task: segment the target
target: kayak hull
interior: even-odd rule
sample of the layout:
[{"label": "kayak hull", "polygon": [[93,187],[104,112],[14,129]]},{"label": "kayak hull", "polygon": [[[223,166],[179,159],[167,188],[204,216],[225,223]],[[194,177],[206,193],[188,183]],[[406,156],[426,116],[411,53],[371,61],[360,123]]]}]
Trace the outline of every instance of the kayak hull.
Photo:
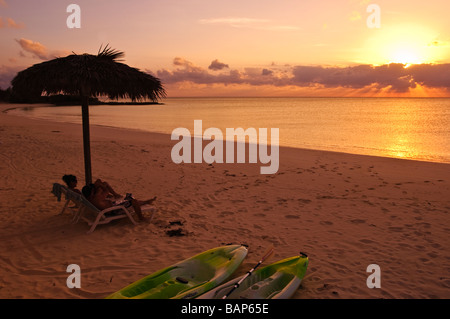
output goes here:
[{"label": "kayak hull", "polygon": [[106,297],[108,299],[187,299],[194,298],[217,286],[227,279],[239,266],[248,253],[247,248],[241,245],[229,245],[211,249],[151,274]]},{"label": "kayak hull", "polygon": [[[306,272],[309,260],[306,256],[295,256],[277,262],[256,270],[247,278],[226,298],[229,299],[290,299],[299,287]],[[198,299],[221,299],[232,290],[236,283],[246,275],[233,279],[219,286],[200,296]]]}]

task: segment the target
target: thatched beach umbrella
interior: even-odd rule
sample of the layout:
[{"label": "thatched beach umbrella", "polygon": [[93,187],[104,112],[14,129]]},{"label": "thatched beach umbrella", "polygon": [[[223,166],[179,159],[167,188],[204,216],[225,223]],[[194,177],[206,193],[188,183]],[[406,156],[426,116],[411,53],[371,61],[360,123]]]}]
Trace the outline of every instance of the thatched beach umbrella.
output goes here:
[{"label": "thatched beach umbrella", "polygon": [[100,47],[98,55],[84,54],[80,55],[74,54],[62,58],[58,58],[38,64],[18,73],[12,81],[14,94],[21,96],[39,96],[43,93],[48,95],[62,93],[81,96],[85,169],[86,185],[92,182],[90,150],[89,115],[89,97],[105,95],[112,99],[129,98],[133,101],[145,99],[149,99],[155,102],[159,99],[165,97],[165,91],[159,79],[153,76],[119,62],[118,59],[123,57],[125,53],[106,47],[102,51]]}]

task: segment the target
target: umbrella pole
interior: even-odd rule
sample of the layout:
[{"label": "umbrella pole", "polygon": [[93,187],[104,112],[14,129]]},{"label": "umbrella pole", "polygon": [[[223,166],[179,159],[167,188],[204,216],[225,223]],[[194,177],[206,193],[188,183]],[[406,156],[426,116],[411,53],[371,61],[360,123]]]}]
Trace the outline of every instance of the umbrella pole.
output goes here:
[{"label": "umbrella pole", "polygon": [[91,158],[90,151],[90,140],[89,117],[89,107],[88,103],[90,98],[86,96],[82,96],[82,117],[83,139],[84,154],[85,170],[85,181],[86,185],[92,183]]}]

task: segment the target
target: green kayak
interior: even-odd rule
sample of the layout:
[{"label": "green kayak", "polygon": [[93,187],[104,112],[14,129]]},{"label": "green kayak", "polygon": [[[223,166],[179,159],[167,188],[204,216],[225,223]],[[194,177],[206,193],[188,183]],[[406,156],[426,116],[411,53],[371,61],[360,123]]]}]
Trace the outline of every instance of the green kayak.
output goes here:
[{"label": "green kayak", "polygon": [[[256,270],[247,278],[226,298],[228,299],[287,299],[291,297],[298,288],[306,272],[308,264],[308,257],[306,256],[296,256],[281,260],[277,262]],[[244,276],[234,279],[218,287],[213,289],[202,295],[197,299],[221,299],[234,288],[234,285]]]},{"label": "green kayak", "polygon": [[229,245],[211,249],[147,276],[108,296],[107,299],[186,299],[193,298],[217,286],[229,277],[240,265],[247,254],[247,248],[241,245]]}]

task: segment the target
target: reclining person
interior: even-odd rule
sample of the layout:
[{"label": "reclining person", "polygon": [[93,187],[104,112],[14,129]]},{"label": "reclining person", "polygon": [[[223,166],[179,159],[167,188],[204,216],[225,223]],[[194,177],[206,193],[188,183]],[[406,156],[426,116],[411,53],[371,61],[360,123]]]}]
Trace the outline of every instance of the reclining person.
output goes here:
[{"label": "reclining person", "polygon": [[122,197],[123,196],[114,191],[112,187],[106,182],[99,179],[97,179],[94,183],[95,187],[103,189],[106,192],[108,192],[108,197],[113,197],[117,199]]},{"label": "reclining person", "polygon": [[141,221],[145,220],[145,219],[142,213],[141,206],[145,205],[150,204],[156,199],[156,196],[151,199],[143,201],[137,200],[135,199],[129,194],[122,200],[111,201],[111,196],[117,198],[122,196],[113,191],[111,187],[107,183],[97,180],[96,183],[87,185],[83,187],[82,192],[85,197],[96,207],[101,210],[115,206],[121,205],[126,208],[133,207],[136,213]]}]

